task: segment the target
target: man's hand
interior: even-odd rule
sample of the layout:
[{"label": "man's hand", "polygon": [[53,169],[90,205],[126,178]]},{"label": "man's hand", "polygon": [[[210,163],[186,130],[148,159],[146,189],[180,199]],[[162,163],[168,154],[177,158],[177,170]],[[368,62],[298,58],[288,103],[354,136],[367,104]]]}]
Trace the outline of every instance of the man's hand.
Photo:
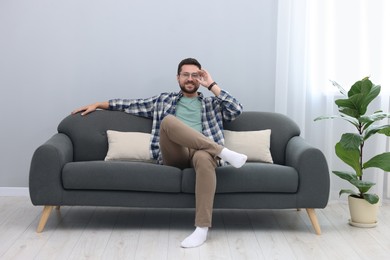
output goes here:
[{"label": "man's hand", "polygon": [[199,76],[200,76],[198,80],[199,82],[202,86],[207,88],[210,84],[214,82],[211,76],[206,70],[203,69],[198,71]]},{"label": "man's hand", "polygon": [[98,109],[108,109],[109,107],[109,106],[108,102],[98,102],[96,103],[81,107],[72,111],[72,114],[76,114],[77,113],[82,112],[81,115],[83,116],[95,111]]},{"label": "man's hand", "polygon": [[[200,77],[199,77],[198,81],[203,87],[208,88],[214,81],[211,76],[206,70],[203,69],[198,71]],[[209,90],[214,93],[215,96],[219,96],[221,92],[221,88],[216,84]]]}]

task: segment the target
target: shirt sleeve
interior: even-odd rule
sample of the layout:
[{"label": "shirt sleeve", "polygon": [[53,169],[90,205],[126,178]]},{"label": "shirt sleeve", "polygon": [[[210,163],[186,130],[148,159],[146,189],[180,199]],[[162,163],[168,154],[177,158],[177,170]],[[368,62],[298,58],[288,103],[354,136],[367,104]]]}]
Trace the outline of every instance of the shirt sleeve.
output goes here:
[{"label": "shirt sleeve", "polygon": [[221,108],[221,112],[223,117],[223,120],[228,121],[232,121],[238,117],[242,113],[243,109],[243,107],[241,103],[226,91],[222,90],[221,91],[221,92],[217,99]]},{"label": "shirt sleeve", "polygon": [[158,96],[148,98],[144,99],[113,99],[109,100],[109,110],[123,111],[127,113],[144,117],[151,118],[153,117],[154,104],[158,98]]}]

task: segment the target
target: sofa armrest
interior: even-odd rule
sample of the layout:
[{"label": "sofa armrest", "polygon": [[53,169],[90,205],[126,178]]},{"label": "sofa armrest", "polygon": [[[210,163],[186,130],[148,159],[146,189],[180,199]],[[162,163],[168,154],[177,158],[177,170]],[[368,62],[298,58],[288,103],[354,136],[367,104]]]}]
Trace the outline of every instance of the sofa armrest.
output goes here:
[{"label": "sofa armrest", "polygon": [[71,141],[68,136],[60,133],[56,134],[43,144],[36,149],[33,155],[30,167],[29,180],[29,188],[31,201],[35,205],[61,205],[63,188],[61,176],[61,172],[65,164],[73,160],[73,146]]},{"label": "sofa armrest", "polygon": [[286,165],[293,167],[296,169],[299,175],[299,185],[297,195],[297,207],[308,208],[323,208],[326,206],[329,199],[330,181],[329,171],[325,156],[320,150],[308,144],[302,137],[298,136],[291,138],[286,147]]}]

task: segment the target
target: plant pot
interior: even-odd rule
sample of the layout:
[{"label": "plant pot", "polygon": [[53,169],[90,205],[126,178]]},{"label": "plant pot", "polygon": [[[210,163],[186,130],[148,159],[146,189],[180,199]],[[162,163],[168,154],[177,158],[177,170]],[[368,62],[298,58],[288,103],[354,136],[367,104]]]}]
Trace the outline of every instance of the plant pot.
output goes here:
[{"label": "plant pot", "polygon": [[351,218],[348,223],[353,226],[360,227],[374,227],[377,225],[377,221],[378,207],[379,203],[373,204],[371,204],[365,200],[361,198],[358,198],[353,196],[349,196],[348,199],[349,207]]}]

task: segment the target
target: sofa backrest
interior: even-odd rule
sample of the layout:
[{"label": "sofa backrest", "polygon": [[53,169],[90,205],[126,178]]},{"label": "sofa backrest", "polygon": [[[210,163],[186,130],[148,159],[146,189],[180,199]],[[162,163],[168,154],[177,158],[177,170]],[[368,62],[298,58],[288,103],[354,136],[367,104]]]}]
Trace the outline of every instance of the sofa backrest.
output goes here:
[{"label": "sofa backrest", "polygon": [[70,115],[61,121],[58,127],[58,132],[63,133],[70,137],[74,148],[74,161],[104,160],[108,150],[107,130],[113,130],[127,132],[139,132],[150,133],[152,128],[152,120],[122,112],[116,111],[99,110],[82,117],[81,114]]},{"label": "sofa backrest", "polygon": [[[78,114],[68,116],[62,120],[58,127],[58,132],[63,133],[70,137],[74,147],[74,161],[80,161],[103,160],[107,154],[108,146],[106,130],[113,130],[127,132],[139,132],[150,133],[152,126],[152,120],[141,117],[131,115],[123,112],[115,111],[98,110],[85,116]],[[285,150],[288,140],[294,136],[298,136],[300,133],[299,127],[289,118],[281,114],[269,112],[252,112],[244,112],[240,117],[233,121],[224,124],[225,129],[233,131],[253,131],[258,130],[271,129],[271,152],[274,162],[280,164],[284,164],[285,160]]]}]

